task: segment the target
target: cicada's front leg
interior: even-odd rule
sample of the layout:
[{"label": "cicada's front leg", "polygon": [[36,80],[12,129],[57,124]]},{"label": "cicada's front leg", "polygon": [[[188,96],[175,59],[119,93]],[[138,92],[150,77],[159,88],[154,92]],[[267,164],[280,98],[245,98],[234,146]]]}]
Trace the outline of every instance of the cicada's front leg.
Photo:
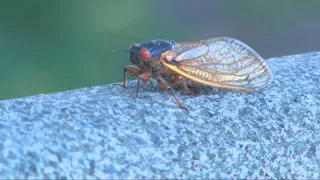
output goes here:
[{"label": "cicada's front leg", "polygon": [[138,93],[140,86],[140,82],[141,78],[144,82],[151,82],[150,79],[150,75],[147,73],[143,73],[139,68],[134,66],[129,65],[124,68],[124,79],[123,84],[113,84],[113,86],[117,85],[119,86],[123,86],[121,87],[126,88],[127,86],[127,72],[131,74],[133,76],[138,77],[137,87],[136,90],[136,97],[138,97]]},{"label": "cicada's front leg", "polygon": [[[123,76],[124,78],[123,84],[113,84],[113,86],[117,85],[118,86],[122,86],[124,88],[128,87],[127,86],[127,72],[131,74],[133,76],[139,77],[140,74],[142,74],[140,69],[139,68],[134,66],[129,65],[125,67],[124,70]],[[148,81],[147,79],[145,80]],[[146,78],[148,77],[144,77]]]},{"label": "cicada's front leg", "polygon": [[189,113],[188,109],[182,106],[182,104],[178,99],[173,89],[163,80],[162,79],[160,76],[158,79],[157,77],[157,81],[159,85],[160,86],[166,90],[170,90],[173,95],[174,98],[177,103],[179,108],[184,110],[188,113]]}]

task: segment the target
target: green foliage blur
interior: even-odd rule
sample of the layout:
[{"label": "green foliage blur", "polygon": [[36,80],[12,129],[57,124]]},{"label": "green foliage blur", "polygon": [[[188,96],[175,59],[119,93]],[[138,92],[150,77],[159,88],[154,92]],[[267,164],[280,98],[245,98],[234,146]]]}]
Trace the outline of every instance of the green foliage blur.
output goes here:
[{"label": "green foliage blur", "polygon": [[2,0],[0,6],[0,100],[68,90],[123,81],[123,67],[130,63],[128,56],[125,52],[114,52],[113,49],[127,49],[131,43],[140,43],[156,39],[174,40],[178,42],[198,40],[221,36],[227,36],[236,38],[246,43],[266,58],[319,50],[320,14],[320,1],[281,1],[277,0],[267,1],[230,1],[196,0],[69,0]]}]

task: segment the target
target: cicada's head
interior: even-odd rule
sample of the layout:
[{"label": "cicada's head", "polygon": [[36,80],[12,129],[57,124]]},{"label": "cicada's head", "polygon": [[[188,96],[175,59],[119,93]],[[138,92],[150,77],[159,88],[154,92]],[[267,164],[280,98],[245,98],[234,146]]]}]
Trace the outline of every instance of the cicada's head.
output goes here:
[{"label": "cicada's head", "polygon": [[130,53],[130,61],[134,64],[138,65],[142,63],[141,62],[145,61],[158,60],[162,53],[173,50],[176,46],[176,43],[172,41],[158,40],[155,40],[141,44],[131,44],[130,47],[129,51]]}]

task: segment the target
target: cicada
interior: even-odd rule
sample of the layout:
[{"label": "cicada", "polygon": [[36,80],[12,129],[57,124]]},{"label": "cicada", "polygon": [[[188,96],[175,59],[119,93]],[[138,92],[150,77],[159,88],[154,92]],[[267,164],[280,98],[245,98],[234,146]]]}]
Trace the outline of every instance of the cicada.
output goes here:
[{"label": "cicada", "polygon": [[135,65],[129,65],[124,68],[124,82],[120,85],[125,88],[127,85],[127,72],[138,78],[136,93],[137,97],[141,80],[152,83],[151,78],[157,81],[158,85],[166,90],[170,90],[179,108],[188,111],[178,99],[176,94],[172,88],[172,85],[182,85],[189,96],[191,94],[188,86],[188,82],[206,86],[239,90],[252,90],[264,87],[271,83],[272,79],[272,74],[262,57],[247,45],[240,41],[232,38],[222,37],[192,42],[187,42],[177,43],[173,41],[161,40],[154,40],[140,44],[131,44],[128,52],[130,53],[130,61]]}]

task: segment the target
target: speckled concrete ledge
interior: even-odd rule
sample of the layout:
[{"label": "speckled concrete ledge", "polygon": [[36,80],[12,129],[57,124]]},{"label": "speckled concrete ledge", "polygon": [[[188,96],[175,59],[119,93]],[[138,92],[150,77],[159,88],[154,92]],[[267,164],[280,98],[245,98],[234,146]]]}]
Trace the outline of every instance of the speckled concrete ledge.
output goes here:
[{"label": "speckled concrete ledge", "polygon": [[276,58],[267,61],[274,75],[274,80],[269,87],[257,91],[243,92],[191,86],[192,96],[186,96],[183,90],[176,90],[180,100],[191,110],[189,115],[178,109],[170,94],[157,87],[153,88],[148,84],[143,84],[139,98],[134,98],[136,81],[131,81],[127,89],[107,85],[45,95],[40,95],[19,99],[0,101],[0,178],[100,178],[217,178],[295,178],[300,179],[304,178],[320,179],[320,52],[299,55]]}]

